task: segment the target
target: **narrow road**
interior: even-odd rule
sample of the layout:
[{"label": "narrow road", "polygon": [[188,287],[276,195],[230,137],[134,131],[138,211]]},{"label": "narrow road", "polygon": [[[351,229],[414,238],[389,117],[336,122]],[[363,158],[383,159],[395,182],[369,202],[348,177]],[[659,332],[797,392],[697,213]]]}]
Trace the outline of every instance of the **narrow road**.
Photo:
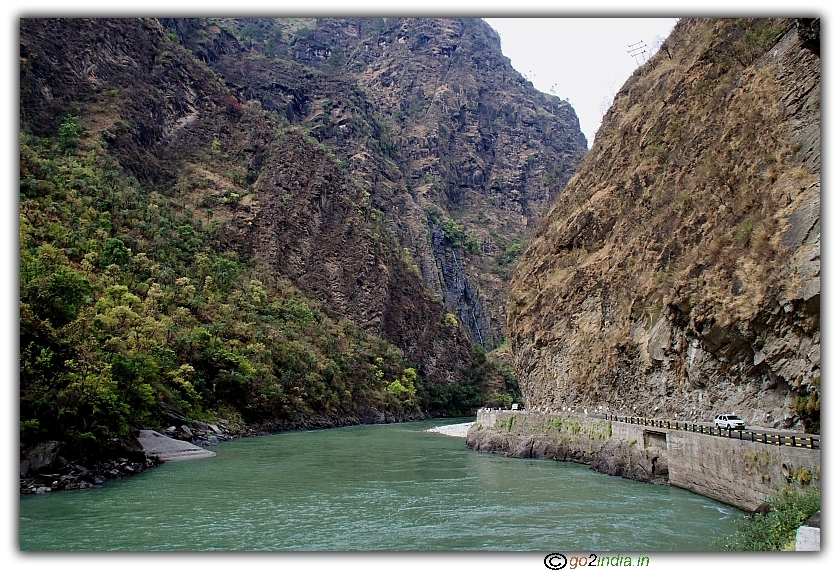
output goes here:
[{"label": "narrow road", "polygon": [[[748,426],[743,430],[730,430],[721,428],[719,432],[713,422],[695,422],[679,420],[655,419],[647,418],[648,426],[675,429],[685,431],[698,431],[702,429],[709,430],[709,435],[720,437],[728,437],[732,439],[747,440],[772,445],[781,445],[820,448],[820,435],[788,430],[782,430],[759,426]],[[596,414],[585,414],[591,417],[602,419],[609,419],[607,414],[600,413]],[[634,423],[642,423],[646,419],[633,417]],[[624,416],[619,416],[617,421],[624,421]]]}]

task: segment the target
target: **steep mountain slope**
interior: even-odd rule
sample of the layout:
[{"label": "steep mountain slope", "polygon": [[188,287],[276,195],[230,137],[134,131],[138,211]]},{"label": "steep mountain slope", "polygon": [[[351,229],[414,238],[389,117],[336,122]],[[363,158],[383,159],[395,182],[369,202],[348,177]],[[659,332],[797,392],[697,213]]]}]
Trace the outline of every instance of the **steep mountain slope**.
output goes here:
[{"label": "steep mountain slope", "polygon": [[369,194],[331,151],[297,128],[281,124],[257,104],[238,101],[212,71],[176,42],[177,37],[155,20],[21,20],[21,442],[27,446],[48,438],[62,441],[66,458],[95,457],[132,427],[167,426],[174,406],[193,419],[225,418],[233,423],[270,421],[273,428],[329,426],[464,411],[485,401],[488,379],[504,387],[504,378],[473,351],[466,336],[432,297],[370,204]]},{"label": "steep mountain slope", "polygon": [[[20,24],[21,440],[25,447],[51,438],[63,442],[65,458],[94,458],[136,427],[165,427],[174,421],[227,419],[232,424],[265,424],[267,428],[316,427],[464,412],[490,401],[495,391],[515,395],[516,380],[489,361],[474,342],[490,349],[501,341],[506,274],[542,207],[570,175],[585,146],[569,104],[538,93],[509,67],[493,31],[482,22],[467,20],[190,20],[135,19],[22,19]],[[273,34],[274,44],[252,42],[255,25]]]},{"label": "steep mountain slope", "polygon": [[709,420],[715,413],[735,411],[752,424],[819,429],[820,375],[820,69],[818,20],[683,20],[679,23],[660,51],[630,78],[617,95],[582,166],[543,219],[514,276],[508,312],[512,350],[525,401],[529,407],[607,409],[615,412]]},{"label": "steep mountain slope", "polygon": [[490,350],[504,339],[504,307],[508,273],[543,210],[571,175],[587,147],[572,108],[559,98],[539,93],[510,66],[500,49],[498,35],[482,20],[362,18],[358,19],[275,19],[165,20],[188,48],[217,72],[240,101],[255,100],[282,120],[302,127],[337,156],[370,195],[370,201],[422,277],[426,288],[456,316],[471,340]]}]

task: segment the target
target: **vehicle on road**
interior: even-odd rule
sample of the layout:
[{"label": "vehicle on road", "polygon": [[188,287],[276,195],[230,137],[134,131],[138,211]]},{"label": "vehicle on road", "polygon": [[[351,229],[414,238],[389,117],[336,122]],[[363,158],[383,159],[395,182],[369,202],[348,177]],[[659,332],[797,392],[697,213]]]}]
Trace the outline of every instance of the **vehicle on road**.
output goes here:
[{"label": "vehicle on road", "polygon": [[745,421],[736,415],[730,414],[719,414],[714,419],[714,423],[716,427],[736,429],[742,430],[746,427]]}]

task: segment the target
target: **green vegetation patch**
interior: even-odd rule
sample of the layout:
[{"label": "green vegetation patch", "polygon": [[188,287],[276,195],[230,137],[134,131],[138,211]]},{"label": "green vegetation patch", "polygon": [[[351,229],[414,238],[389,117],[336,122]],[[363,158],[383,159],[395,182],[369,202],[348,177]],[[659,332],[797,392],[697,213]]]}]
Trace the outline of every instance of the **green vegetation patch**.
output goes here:
[{"label": "green vegetation patch", "polygon": [[429,223],[436,225],[441,229],[448,240],[455,246],[467,253],[476,253],[480,250],[477,240],[472,236],[468,235],[464,228],[451,219],[443,215],[437,209],[429,209],[427,212]]},{"label": "green vegetation patch", "polygon": [[812,487],[801,491],[789,485],[767,498],[769,510],[766,514],[747,515],[735,521],[732,534],[717,539],[711,544],[716,549],[730,551],[766,551],[793,550],[795,546],[795,537],[797,529],[811,516],[820,510],[820,492]]},{"label": "green vegetation patch", "polygon": [[552,422],[561,437],[569,440],[574,436],[583,435],[590,439],[608,439],[612,434],[612,430],[611,423],[603,421],[587,422],[581,422],[572,418],[555,418]]},{"label": "green vegetation patch", "polygon": [[282,277],[258,274],[247,260],[222,245],[216,224],[204,223],[173,191],[169,197],[143,187],[100,150],[82,152],[77,142],[80,120],[75,116],[66,118],[54,139],[20,137],[20,428],[22,447],[48,438],[65,442],[68,457],[92,457],[115,436],[127,434],[132,426],[158,428],[168,425],[160,403],[177,406],[191,419],[225,418],[238,424],[269,418],[294,418],[309,414],[352,415],[360,406],[411,414],[422,409],[463,413],[483,403],[480,363],[461,384],[426,387],[420,374],[397,347],[332,316]]},{"label": "green vegetation patch", "polygon": [[510,415],[507,419],[501,422],[501,427],[506,429],[507,432],[510,433],[514,424],[516,419],[514,415]]}]

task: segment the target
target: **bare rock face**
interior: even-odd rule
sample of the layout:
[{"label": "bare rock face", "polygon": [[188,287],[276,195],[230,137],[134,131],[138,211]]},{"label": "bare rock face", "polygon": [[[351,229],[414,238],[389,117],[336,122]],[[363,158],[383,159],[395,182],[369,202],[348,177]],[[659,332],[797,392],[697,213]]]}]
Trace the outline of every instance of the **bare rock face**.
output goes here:
[{"label": "bare rock face", "polygon": [[256,102],[281,120],[304,129],[337,156],[368,197],[405,256],[422,278],[425,288],[455,316],[471,341],[491,350],[503,342],[508,274],[545,208],[570,178],[587,148],[574,111],[567,101],[539,92],[514,69],[502,54],[498,35],[481,19],[376,18],[328,19],[220,19],[214,23],[175,19],[162,21],[201,59],[219,73],[238,100]]},{"label": "bare rock face", "polygon": [[819,23],[788,20],[683,20],[657,54],[633,75],[620,90],[577,174],[543,219],[514,276],[507,314],[512,348],[526,406],[546,408],[585,407],[644,415],[707,419],[720,412],[738,412],[749,424],[819,430],[820,358],[820,86]]},{"label": "bare rock face", "polygon": [[60,447],[60,443],[55,441],[44,441],[27,450],[23,455],[20,466],[20,470],[21,476],[25,476],[30,470],[36,472],[51,468],[56,460]]}]

